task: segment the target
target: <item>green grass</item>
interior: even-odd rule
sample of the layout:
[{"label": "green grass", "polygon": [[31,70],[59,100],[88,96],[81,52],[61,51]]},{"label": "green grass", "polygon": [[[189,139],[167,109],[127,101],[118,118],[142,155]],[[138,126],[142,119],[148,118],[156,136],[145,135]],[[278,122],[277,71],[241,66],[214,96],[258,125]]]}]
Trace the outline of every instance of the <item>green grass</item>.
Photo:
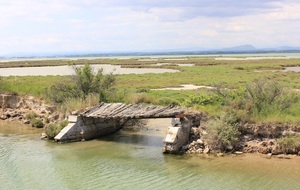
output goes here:
[{"label": "green grass", "polygon": [[8,77],[3,77],[0,88],[0,91],[4,92],[15,93],[21,95],[31,95],[39,97],[44,97],[46,94],[46,89],[51,87],[51,86],[57,82],[68,79],[66,78],[68,77],[58,76],[21,76],[23,77],[15,76],[12,76]]},{"label": "green grass", "polygon": [[[116,98],[115,102],[119,100],[129,103],[150,103],[167,105],[170,104],[178,104],[185,107],[185,101],[191,96],[206,93],[205,90],[175,91],[156,91],[150,90],[155,88],[178,87],[182,84],[204,85],[209,86],[222,83],[225,88],[235,89],[263,76],[268,79],[277,81],[287,89],[300,89],[300,80],[299,73],[293,72],[271,72],[275,69],[281,70],[284,66],[300,66],[300,59],[237,60],[214,60],[214,58],[196,57],[192,57],[187,60],[165,60],[161,58],[156,61],[138,61],[138,59],[129,59],[125,60],[117,59],[110,59],[84,60],[72,61],[72,64],[82,64],[88,62],[91,64],[113,64],[131,67],[148,67],[156,63],[172,63],[172,67],[182,71],[177,73],[151,74],[140,74],[116,75],[116,87],[121,92],[126,94],[126,98]],[[21,95],[31,95],[47,99],[46,92],[56,82],[67,81],[68,76],[27,76],[25,77],[2,77],[0,81],[0,92],[6,92],[15,93]],[[300,109],[299,111],[300,104],[297,103],[287,112],[283,114],[277,111],[275,111],[267,116],[256,116],[252,118],[254,121],[283,122],[300,123]],[[56,61],[15,62],[5,64],[5,67],[26,66],[63,65],[70,64],[70,61],[64,61],[54,60]],[[221,113],[224,108],[222,105],[218,104],[199,105],[195,104],[193,108],[207,112],[212,115],[217,115]],[[192,67],[183,67],[173,66],[180,63],[189,63],[197,65]],[[168,68],[171,66],[157,66],[157,68]],[[73,102],[70,103],[74,108],[78,106]]]}]

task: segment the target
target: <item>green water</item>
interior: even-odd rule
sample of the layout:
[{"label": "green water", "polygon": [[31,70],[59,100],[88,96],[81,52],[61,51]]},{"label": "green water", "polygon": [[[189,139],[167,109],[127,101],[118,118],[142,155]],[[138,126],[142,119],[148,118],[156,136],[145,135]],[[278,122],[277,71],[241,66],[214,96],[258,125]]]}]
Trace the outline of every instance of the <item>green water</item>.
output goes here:
[{"label": "green water", "polygon": [[299,157],[288,160],[284,159],[268,159],[256,155],[228,156],[219,158],[211,156],[183,156],[165,155],[161,154],[162,142],[165,131],[161,128],[153,128],[136,131],[121,131],[114,135],[104,138],[91,141],[63,144],[58,144],[48,141],[39,140],[40,130],[14,123],[0,123],[0,189],[82,189],[158,189],[258,189],[300,189],[300,161]]}]

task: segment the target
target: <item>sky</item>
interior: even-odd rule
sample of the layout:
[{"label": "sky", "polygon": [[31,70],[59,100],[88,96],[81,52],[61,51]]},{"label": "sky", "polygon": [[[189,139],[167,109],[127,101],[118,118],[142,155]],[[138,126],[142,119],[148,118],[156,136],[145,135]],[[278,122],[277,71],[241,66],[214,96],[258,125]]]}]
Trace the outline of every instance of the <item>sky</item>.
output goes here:
[{"label": "sky", "polygon": [[258,48],[286,46],[300,47],[300,0],[0,0],[0,55],[21,52],[68,52],[72,51],[99,52],[134,51],[186,49],[192,48],[199,49],[209,49],[222,48],[250,44]]}]

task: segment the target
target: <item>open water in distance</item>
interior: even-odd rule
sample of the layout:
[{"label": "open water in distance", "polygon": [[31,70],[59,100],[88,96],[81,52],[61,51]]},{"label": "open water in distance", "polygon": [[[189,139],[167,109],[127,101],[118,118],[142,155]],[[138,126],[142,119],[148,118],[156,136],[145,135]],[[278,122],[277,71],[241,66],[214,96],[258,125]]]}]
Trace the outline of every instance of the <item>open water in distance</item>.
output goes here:
[{"label": "open water in distance", "polygon": [[[45,66],[41,67],[30,67],[8,68],[0,68],[0,76],[38,76],[61,75],[59,76],[74,75],[75,73],[73,67],[69,66]],[[103,69],[103,74],[108,74],[112,72],[114,74],[136,74],[155,73],[178,72],[180,71],[172,69],[150,68],[121,68],[121,66],[115,65],[108,65],[102,64],[100,65],[91,65],[94,69],[98,70],[99,69]]]},{"label": "open water in distance", "polygon": [[169,123],[164,120],[153,120],[147,129],[132,131],[124,130],[108,137],[90,141],[64,144],[59,144],[39,139],[40,130],[16,123],[0,122],[0,179],[1,189],[19,190],[40,189],[50,190],[71,189],[116,189],[129,190],[180,189],[257,189],[299,189],[300,183],[299,177],[300,169],[300,161],[299,157],[288,160],[275,158],[269,159],[254,155],[228,156],[219,158],[211,156],[207,157],[166,155],[161,154],[162,141]]}]

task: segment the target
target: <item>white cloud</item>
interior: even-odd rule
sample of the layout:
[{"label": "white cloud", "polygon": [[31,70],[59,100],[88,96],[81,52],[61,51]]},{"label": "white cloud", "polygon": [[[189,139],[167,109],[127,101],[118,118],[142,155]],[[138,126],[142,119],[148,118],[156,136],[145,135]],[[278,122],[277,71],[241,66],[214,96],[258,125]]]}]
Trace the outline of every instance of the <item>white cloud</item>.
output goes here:
[{"label": "white cloud", "polygon": [[236,45],[249,44],[259,47],[289,45],[298,46],[300,27],[300,4],[290,0],[250,0],[246,1],[236,0],[160,0],[145,1],[135,0],[86,0],[82,1],[76,0],[20,0],[6,1],[0,0],[0,40],[2,44],[0,52],[27,51],[61,51],[84,50],[102,51],[158,49],[172,49],[188,47],[198,47],[217,48]]}]

